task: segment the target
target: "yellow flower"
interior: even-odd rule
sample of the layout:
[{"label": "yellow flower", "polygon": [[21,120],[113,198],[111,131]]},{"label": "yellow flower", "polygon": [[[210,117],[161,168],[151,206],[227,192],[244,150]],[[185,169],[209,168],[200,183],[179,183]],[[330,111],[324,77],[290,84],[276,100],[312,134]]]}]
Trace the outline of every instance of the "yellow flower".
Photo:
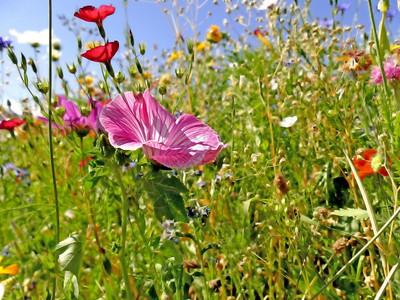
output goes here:
[{"label": "yellow flower", "polygon": [[183,55],[183,54],[180,50],[179,52],[175,52],[171,53],[171,54],[168,60],[168,63],[172,63],[171,62],[176,60],[182,57]]},{"label": "yellow flower", "polygon": [[143,75],[144,78],[147,79],[151,78],[151,73],[148,72],[144,72]]},{"label": "yellow flower", "polygon": [[223,34],[219,31],[219,27],[215,25],[210,26],[210,27],[206,36],[206,39],[211,42],[216,43],[220,42],[223,36]]},{"label": "yellow flower", "polygon": [[198,52],[202,52],[204,50],[209,47],[209,43],[201,42],[199,42],[198,44],[197,42],[196,49]]},{"label": "yellow flower", "polygon": [[89,50],[101,45],[102,44],[98,41],[93,41],[91,42],[85,43],[86,48]]},{"label": "yellow flower", "polygon": [[164,74],[163,74],[160,79],[159,82],[160,85],[167,86],[171,83],[172,79],[172,75],[168,73]]}]

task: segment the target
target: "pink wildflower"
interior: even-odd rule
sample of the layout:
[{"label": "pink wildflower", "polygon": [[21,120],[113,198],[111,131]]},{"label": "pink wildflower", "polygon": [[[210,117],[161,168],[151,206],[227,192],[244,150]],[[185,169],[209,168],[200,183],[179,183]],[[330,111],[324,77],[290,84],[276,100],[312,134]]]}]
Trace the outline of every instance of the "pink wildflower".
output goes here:
[{"label": "pink wildflower", "polygon": [[[383,64],[385,75],[387,79],[392,81],[399,80],[400,78],[400,67],[397,63],[397,59],[393,57],[391,57],[386,60]],[[374,83],[382,83],[383,80],[381,70],[379,66],[374,66],[371,71],[370,77]]]},{"label": "pink wildflower", "polygon": [[186,168],[195,165],[200,165],[214,161],[224,146],[216,132],[193,116],[188,114],[182,115],[177,119],[155,100],[147,89],[144,94],[140,93],[127,92],[117,96],[108,104],[103,109],[99,119],[104,129],[109,135],[109,139],[112,146],[125,150],[134,150],[142,148],[148,159],[154,160],[158,163],[167,167],[174,168]]}]

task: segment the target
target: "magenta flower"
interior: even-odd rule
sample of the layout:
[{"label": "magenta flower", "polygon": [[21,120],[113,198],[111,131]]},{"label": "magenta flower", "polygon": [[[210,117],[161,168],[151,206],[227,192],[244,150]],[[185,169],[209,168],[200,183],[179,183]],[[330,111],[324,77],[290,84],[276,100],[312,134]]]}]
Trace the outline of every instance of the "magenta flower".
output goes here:
[{"label": "magenta flower", "polygon": [[201,165],[210,162],[215,161],[217,156],[225,146],[216,132],[193,116],[188,114],[182,115],[177,119],[155,100],[147,89],[144,94],[140,93],[127,92],[117,96],[108,104],[104,107],[99,119],[102,125],[109,136],[109,140],[112,146],[125,150],[134,150],[142,148],[147,158],[155,161],[160,164],[170,168],[186,168],[195,165]]},{"label": "magenta flower", "polygon": [[[72,129],[76,130],[78,134],[82,134],[84,136],[91,130],[97,132],[102,127],[98,123],[98,118],[102,110],[103,106],[100,102],[89,101],[92,107],[89,116],[83,116],[79,108],[74,102],[68,100],[63,96],[59,96],[59,100],[56,106],[63,106],[65,109],[65,113],[62,119],[65,123],[61,125],[54,125],[56,128],[68,130]],[[42,116],[38,118],[47,122],[48,120]]]},{"label": "magenta flower", "polygon": [[[385,75],[387,79],[392,81],[399,80],[400,78],[400,67],[397,63],[397,59],[393,57],[387,59],[386,60],[383,64]],[[370,77],[374,83],[382,83],[383,80],[381,70],[379,66],[374,66],[371,71]]]}]

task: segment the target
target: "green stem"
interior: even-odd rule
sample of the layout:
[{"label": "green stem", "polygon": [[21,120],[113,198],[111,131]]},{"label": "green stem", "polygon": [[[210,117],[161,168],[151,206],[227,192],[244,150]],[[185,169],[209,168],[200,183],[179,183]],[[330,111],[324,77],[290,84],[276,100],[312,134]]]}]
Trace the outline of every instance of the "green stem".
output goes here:
[{"label": "green stem", "polygon": [[386,76],[384,71],[382,54],[380,50],[379,42],[377,33],[376,26],[374,18],[372,5],[371,0],[368,0],[368,4],[370,17],[372,28],[374,41],[376,46],[378,62],[382,75],[383,83],[385,92],[388,98],[390,94],[387,81]]},{"label": "green stem", "polygon": [[128,217],[129,203],[128,197],[126,193],[126,189],[122,179],[121,171],[120,166],[115,164],[111,162],[113,171],[117,181],[121,189],[122,201],[122,222],[121,227],[122,225],[121,247],[120,260],[123,277],[124,282],[126,287],[127,299],[130,300],[134,299],[131,289],[126,261],[125,255],[126,251],[126,237],[127,225]]},{"label": "green stem", "polygon": [[[48,0],[48,12],[49,34],[48,38],[49,42],[49,84],[48,107],[48,120],[49,144],[50,160],[52,177],[54,196],[54,201],[56,217],[55,240],[56,245],[59,243],[60,235],[59,207],[55,169],[53,153],[52,126],[52,105],[51,101],[52,97],[52,0]],[[53,285],[53,291],[52,298],[55,299],[56,287],[56,277],[55,275]],[[54,259],[57,266],[58,260],[58,255],[56,251],[54,251]]]}]

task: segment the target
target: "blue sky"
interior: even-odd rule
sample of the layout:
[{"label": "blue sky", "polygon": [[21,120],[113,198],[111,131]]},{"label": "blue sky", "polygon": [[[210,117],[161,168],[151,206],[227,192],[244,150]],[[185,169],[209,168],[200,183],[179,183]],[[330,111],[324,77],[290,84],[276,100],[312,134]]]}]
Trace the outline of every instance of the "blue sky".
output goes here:
[{"label": "blue sky", "polygon": [[[106,2],[97,0],[53,0],[53,23],[55,36],[61,40],[62,50],[60,65],[65,68],[65,63],[70,63],[76,60],[77,48],[75,34],[66,27],[59,18],[62,14],[68,20],[75,20],[78,27],[83,26],[97,31],[95,24],[85,22],[73,17],[74,12],[83,6],[88,5],[99,6],[103,4],[112,4],[116,9],[115,13],[104,21],[104,26],[110,41],[118,40],[122,46],[124,39],[124,32],[127,21],[134,35],[136,43],[145,42],[148,50],[145,56],[150,59],[159,54],[160,49],[172,49],[175,41],[175,34],[162,10],[172,1],[167,0],[163,8],[155,1],[138,1],[128,0],[127,17],[126,17],[122,0],[110,0]],[[13,40],[14,50],[18,57],[22,51],[26,57],[34,57],[33,48],[26,44],[21,44],[9,33],[13,30],[21,33],[27,30],[40,31],[46,29],[48,23],[47,10],[48,0],[2,0],[2,7],[0,14],[1,25],[0,36],[8,36]],[[224,12],[226,7],[222,0],[218,0],[220,4],[216,5],[210,0],[199,10],[198,19],[198,29],[200,33],[200,40],[204,39],[205,34],[210,24],[215,24],[226,30],[223,25],[223,18],[228,19],[230,33],[234,38],[237,32],[243,32],[246,26],[235,24],[234,18],[245,12],[243,11],[228,15]],[[3,51],[3,57],[5,61],[3,65],[3,72],[11,74],[4,79],[10,82],[4,89],[4,98],[9,99],[16,103],[29,95],[21,84],[14,66],[9,63],[7,55]],[[343,1],[339,0],[339,3],[350,2],[352,6],[345,13],[342,20],[338,15],[336,19],[348,25],[353,24],[356,15],[357,19],[354,24],[364,24],[369,28],[369,16],[365,0],[351,0]],[[313,0],[311,4],[311,13],[313,18],[331,18],[331,7],[328,0]],[[37,55],[42,77],[47,73],[46,59],[47,47],[43,45]],[[400,13],[392,19],[391,28],[399,28]],[[177,0],[178,5],[186,8],[187,1]],[[192,34],[188,25],[186,27],[185,37],[190,37]],[[249,30],[254,30],[257,24],[253,19]],[[195,16],[191,11],[187,12],[189,19],[193,20]],[[83,42],[90,41],[88,35],[82,35]],[[98,71],[98,65],[94,63],[89,67]],[[186,23],[185,18],[180,18],[180,27]],[[158,46],[158,52],[153,51],[153,44]],[[263,15],[263,12],[257,12],[258,15]],[[374,6],[379,0],[374,0]],[[300,4],[305,0],[299,0]],[[232,0],[232,5],[236,2]],[[121,54],[123,49],[119,49]],[[377,16],[380,14],[375,11]],[[208,16],[209,11],[212,15]]]}]

